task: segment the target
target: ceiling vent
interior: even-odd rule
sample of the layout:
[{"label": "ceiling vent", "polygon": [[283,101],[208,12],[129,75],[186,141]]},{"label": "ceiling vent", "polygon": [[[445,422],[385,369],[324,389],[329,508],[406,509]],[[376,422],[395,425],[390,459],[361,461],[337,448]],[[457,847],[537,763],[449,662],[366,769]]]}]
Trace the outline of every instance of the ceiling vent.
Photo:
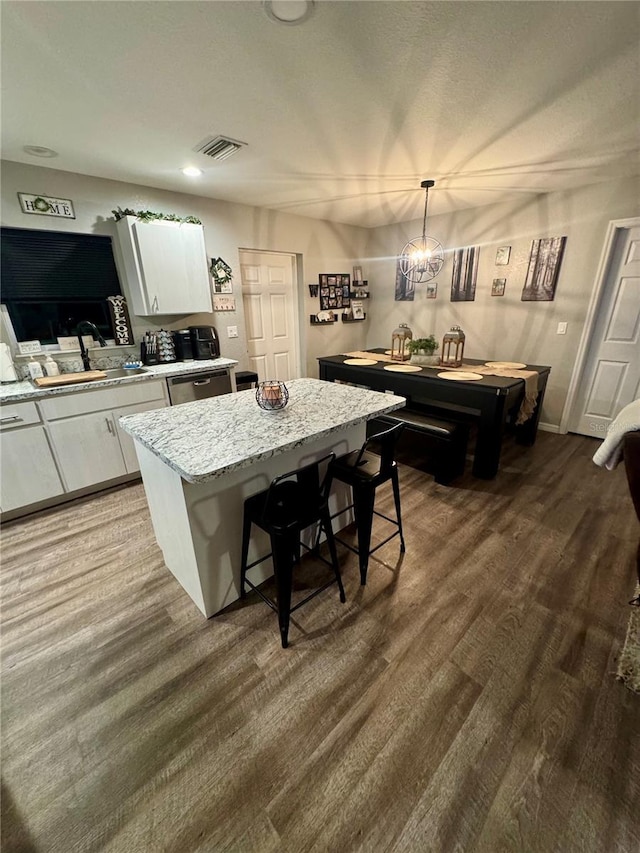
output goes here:
[{"label": "ceiling vent", "polygon": [[219,161],[227,159],[248,144],[243,142],[219,135],[215,137],[208,137],[193,150]]}]

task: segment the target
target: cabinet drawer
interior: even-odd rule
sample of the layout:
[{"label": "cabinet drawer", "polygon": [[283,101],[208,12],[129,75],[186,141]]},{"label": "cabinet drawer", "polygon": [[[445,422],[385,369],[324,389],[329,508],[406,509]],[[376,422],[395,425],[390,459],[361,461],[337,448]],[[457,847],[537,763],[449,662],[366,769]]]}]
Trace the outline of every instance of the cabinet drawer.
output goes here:
[{"label": "cabinet drawer", "polygon": [[164,393],[165,385],[163,380],[153,380],[140,382],[124,385],[98,388],[94,390],[80,391],[67,395],[54,396],[39,403],[43,416],[49,421],[61,418],[108,410],[138,403],[160,401],[158,407],[164,405]]},{"label": "cabinet drawer", "polygon": [[18,402],[13,404],[9,403],[4,403],[0,409],[0,429],[5,430],[27,425],[40,423],[40,417],[35,403],[31,402]]}]

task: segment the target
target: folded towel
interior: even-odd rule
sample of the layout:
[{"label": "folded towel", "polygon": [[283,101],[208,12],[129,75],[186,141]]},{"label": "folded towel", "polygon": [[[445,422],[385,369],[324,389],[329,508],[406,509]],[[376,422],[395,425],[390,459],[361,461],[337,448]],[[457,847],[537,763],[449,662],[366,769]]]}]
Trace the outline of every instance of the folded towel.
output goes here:
[{"label": "folded towel", "polygon": [[593,457],[593,461],[598,466],[613,470],[622,459],[622,447],[624,436],[627,432],[640,430],[640,399],[637,399],[623,408],[609,426],[607,435]]}]

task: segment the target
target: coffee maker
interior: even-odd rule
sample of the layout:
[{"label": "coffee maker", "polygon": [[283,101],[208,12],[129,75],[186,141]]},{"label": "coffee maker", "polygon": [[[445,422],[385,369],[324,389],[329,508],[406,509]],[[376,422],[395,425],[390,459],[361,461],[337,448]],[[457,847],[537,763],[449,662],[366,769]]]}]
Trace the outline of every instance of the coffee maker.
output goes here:
[{"label": "coffee maker", "polygon": [[194,357],[191,333],[189,329],[185,329],[172,332],[177,361],[182,361],[193,360]]},{"label": "coffee maker", "polygon": [[214,359],[220,357],[220,349],[218,336],[214,327],[210,326],[195,326],[189,328],[191,338],[193,358],[197,360]]}]

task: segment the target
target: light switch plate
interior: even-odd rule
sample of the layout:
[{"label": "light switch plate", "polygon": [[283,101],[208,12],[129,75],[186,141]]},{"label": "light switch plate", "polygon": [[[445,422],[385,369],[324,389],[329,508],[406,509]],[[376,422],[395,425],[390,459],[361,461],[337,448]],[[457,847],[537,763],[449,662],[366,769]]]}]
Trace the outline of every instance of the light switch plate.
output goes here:
[{"label": "light switch plate", "polygon": [[228,338],[237,338],[238,336],[238,327],[236,326],[228,326],[227,328]]},{"label": "light switch plate", "polygon": [[558,335],[562,335],[566,334],[567,330],[567,322],[559,322],[557,326],[557,333]]}]

